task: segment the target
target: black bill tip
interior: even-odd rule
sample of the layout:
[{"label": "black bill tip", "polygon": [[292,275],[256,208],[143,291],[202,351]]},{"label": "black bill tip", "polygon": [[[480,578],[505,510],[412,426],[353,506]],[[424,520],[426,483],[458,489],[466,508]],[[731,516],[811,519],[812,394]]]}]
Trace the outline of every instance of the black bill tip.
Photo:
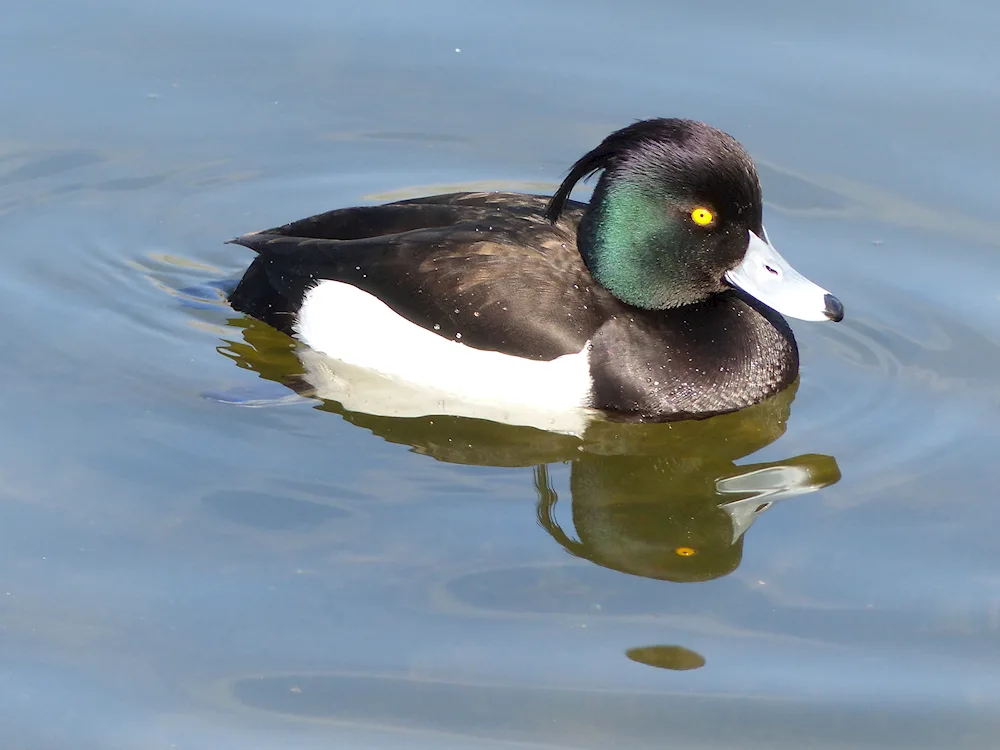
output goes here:
[{"label": "black bill tip", "polygon": [[825,316],[834,322],[839,322],[843,320],[844,316],[844,308],[842,303],[835,297],[827,292],[824,296],[825,307],[824,312]]}]

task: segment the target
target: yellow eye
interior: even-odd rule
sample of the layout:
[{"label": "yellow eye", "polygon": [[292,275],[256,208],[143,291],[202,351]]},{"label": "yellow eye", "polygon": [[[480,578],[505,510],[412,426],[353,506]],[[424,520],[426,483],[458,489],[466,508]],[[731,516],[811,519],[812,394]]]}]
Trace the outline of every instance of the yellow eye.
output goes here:
[{"label": "yellow eye", "polygon": [[712,224],[714,221],[714,214],[709,209],[702,207],[696,207],[691,213],[691,218],[698,226],[706,226]]},{"label": "yellow eye", "polygon": [[679,547],[675,549],[675,553],[680,556],[684,557],[688,557],[692,556],[696,554],[696,550],[690,547]]}]

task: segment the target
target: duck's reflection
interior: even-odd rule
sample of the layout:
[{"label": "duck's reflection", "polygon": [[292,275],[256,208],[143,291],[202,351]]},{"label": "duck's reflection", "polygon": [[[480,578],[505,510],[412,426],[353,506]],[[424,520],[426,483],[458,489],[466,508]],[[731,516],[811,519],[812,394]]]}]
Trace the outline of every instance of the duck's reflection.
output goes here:
[{"label": "duck's reflection", "polygon": [[[784,433],[797,384],[771,399],[742,411],[705,420],[662,424],[626,424],[598,421],[589,425],[582,437],[464,417],[434,416],[399,418],[349,411],[336,402],[324,401],[318,405],[391,442],[412,446],[415,451],[451,463],[491,466],[535,466],[538,523],[567,551],[604,567],[634,575],[679,582],[705,581],[729,574],[740,565],[746,533],[757,517],[779,500],[819,489],[839,481],[840,473],[834,457],[809,454],[769,463],[736,465],[737,461],[772,443]],[[230,341],[219,350],[242,366],[303,393],[314,395],[318,377],[314,353],[299,349],[291,339],[252,319],[239,318],[229,322],[241,330],[243,341]],[[557,496],[549,480],[547,463],[570,462],[571,517],[575,532],[566,531],[555,518]]]},{"label": "duck's reflection", "polygon": [[[676,582],[706,581],[728,575],[740,565],[747,532],[756,519],[780,500],[819,489],[839,481],[840,471],[833,456],[805,454],[774,462],[736,465],[737,461],[776,441],[784,432],[798,383],[769,400],[739,412],[704,420],[662,424],[591,423],[581,437],[478,419],[452,416],[394,417],[351,411],[334,401],[317,401],[318,408],[334,412],[390,442],[411,446],[415,451],[445,462],[489,466],[534,466],[538,522],[567,552],[606,568],[637,576]],[[219,350],[243,367],[313,398],[324,367],[310,370],[318,355],[299,348],[291,339],[252,319],[235,319],[230,324],[243,330],[243,340],[229,342]],[[631,661],[663,669],[688,670],[704,666],[704,657],[681,646],[643,646],[625,651]],[[565,529],[556,518],[557,495],[549,478],[548,463],[569,462],[572,530]]]}]

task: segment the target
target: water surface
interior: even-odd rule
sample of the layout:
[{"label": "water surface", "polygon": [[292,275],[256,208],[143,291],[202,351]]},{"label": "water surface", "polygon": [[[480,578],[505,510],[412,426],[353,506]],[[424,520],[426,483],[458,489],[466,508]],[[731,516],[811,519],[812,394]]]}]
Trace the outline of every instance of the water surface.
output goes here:
[{"label": "water surface", "polygon": [[[987,2],[843,2],[825,9],[794,3],[515,2],[490,6],[453,2],[169,4],[45,1],[6,8],[1,34],[0,217],[4,243],[3,436],[0,530],[0,740],[10,748],[629,747],[995,748],[1000,734],[1000,554],[995,539],[1000,352],[996,199],[1000,158],[995,38],[1000,9]],[[655,114],[702,118],[738,136],[761,166],[769,234],[795,267],[842,298],[849,317],[837,326],[793,322],[804,362],[797,389],[741,414],[674,426],[605,426],[583,439],[450,417],[393,421],[298,397],[292,387],[303,366],[292,341],[225,308],[215,285],[238,277],[251,256],[223,239],[337,207],[465,186],[550,191],[573,161],[614,127]]]}]

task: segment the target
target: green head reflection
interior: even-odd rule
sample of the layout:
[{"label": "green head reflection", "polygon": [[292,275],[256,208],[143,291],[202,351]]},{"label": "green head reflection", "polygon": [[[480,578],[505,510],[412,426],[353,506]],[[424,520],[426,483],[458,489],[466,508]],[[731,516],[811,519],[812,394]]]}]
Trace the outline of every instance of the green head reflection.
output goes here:
[{"label": "green head reflection", "polygon": [[[574,461],[571,474],[572,518],[576,539],[564,530],[556,520],[556,494],[551,488],[545,466],[536,470],[539,522],[568,552],[602,566],[635,575],[678,582],[707,581],[733,572],[741,561],[745,534],[755,519],[778,500],[827,486],[841,478],[835,459],[821,455],[804,455],[778,462],[737,466],[734,462],[773,442],[784,432],[795,385],[773,399],[740,412],[707,420],[660,425],[615,425],[605,423],[595,427],[594,443]],[[632,453],[610,453],[612,446],[624,446]]]}]

